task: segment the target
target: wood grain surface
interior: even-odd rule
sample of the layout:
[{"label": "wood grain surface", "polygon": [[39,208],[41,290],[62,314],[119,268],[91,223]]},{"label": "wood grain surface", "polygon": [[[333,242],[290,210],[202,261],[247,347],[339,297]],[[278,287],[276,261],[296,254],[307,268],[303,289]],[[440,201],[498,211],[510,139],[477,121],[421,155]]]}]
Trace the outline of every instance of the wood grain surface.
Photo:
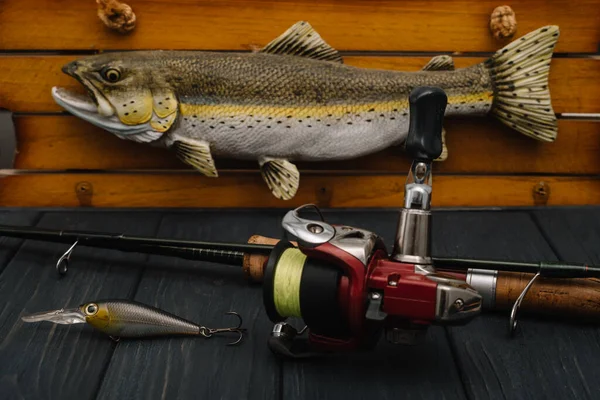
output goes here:
[{"label": "wood grain surface", "polygon": [[[84,56],[0,55],[0,70],[4,73],[0,74],[0,106],[15,112],[60,112],[65,111],[52,99],[51,90],[53,86],[64,87],[74,91],[85,93],[84,89],[78,82],[61,71],[62,65]],[[594,83],[600,80],[600,60],[577,58],[557,58],[552,60],[549,80],[549,86],[554,111],[558,113],[593,112],[600,112],[600,92]],[[363,68],[384,69],[402,71],[419,71],[432,57],[395,57],[351,56],[343,58],[346,64]],[[476,57],[455,57],[455,64],[457,68],[467,67],[482,62],[486,58]]]},{"label": "wood grain surface", "polygon": [[[271,194],[258,173],[252,173],[224,175],[218,178],[208,178],[195,174],[134,175],[128,174],[40,174],[4,177],[2,181],[3,189],[0,195],[0,203],[5,206],[62,207],[90,206],[97,207],[117,207],[125,205],[132,208],[149,207],[199,207],[216,208],[239,207],[266,208],[289,208],[309,203],[315,203],[322,207],[387,207],[400,207],[403,203],[403,187],[406,179],[405,175],[350,175],[325,173],[303,176],[300,189],[295,197],[288,201],[278,200]],[[600,179],[596,177],[569,176],[565,177],[533,176],[498,176],[434,175],[433,207],[488,207],[531,206],[537,204],[533,195],[534,186],[544,182],[549,193],[547,205],[583,205],[596,204],[600,196]]]},{"label": "wood grain surface", "polygon": [[545,237],[560,259],[564,261],[583,263],[588,263],[591,265],[600,265],[600,248],[598,245],[600,242],[600,211],[592,207],[582,209],[577,209],[535,210],[533,214],[536,222]]},{"label": "wood grain surface", "polygon": [[[345,399],[379,398],[458,399],[598,399],[600,387],[595,375],[599,365],[600,331],[596,325],[578,325],[571,321],[522,316],[518,335],[512,339],[506,338],[507,314],[483,314],[465,326],[448,328],[431,327],[423,343],[413,347],[393,346],[381,341],[375,351],[351,354],[327,360],[280,362],[266,348],[266,338],[272,325],[263,312],[260,287],[245,282],[240,268],[98,249],[76,248],[69,275],[59,280],[53,267],[54,260],[66,249],[64,245],[27,241],[5,262],[0,281],[0,398],[93,399],[231,398],[260,399],[284,398]],[[433,256],[477,257],[526,261],[555,260],[600,263],[598,248],[600,212],[599,208],[549,209],[530,212],[433,211]],[[40,214],[39,227],[91,230],[162,237],[243,242],[252,234],[280,237],[282,210],[229,210],[217,213],[211,210],[171,211],[162,209],[149,212],[116,211],[0,212],[0,223],[29,225]],[[223,326],[229,321],[221,312],[231,309],[242,313],[248,332],[242,345],[231,349],[222,345],[230,337],[123,340],[116,344],[86,325],[64,326],[22,323],[19,318],[24,313],[49,309],[105,296],[135,299],[167,309],[207,325]],[[391,249],[398,216],[397,211],[324,209],[327,222],[349,224],[378,233]],[[14,243],[1,242],[0,253],[15,249]]]},{"label": "wood grain surface", "polygon": [[[242,0],[220,1],[177,0],[173,1],[132,0],[128,2],[137,16],[137,27],[131,34],[124,36],[107,29],[96,15],[96,3],[92,1],[77,1],[11,0],[3,2],[0,17],[0,49],[128,49],[137,48],[158,49],[247,49],[254,45],[264,45],[283,32],[296,21],[303,20],[310,22],[329,44],[341,50],[430,51],[493,51],[499,47],[488,30],[488,22],[493,9],[502,4],[492,1],[428,1],[424,0],[405,2],[384,0],[370,1],[307,0],[283,1]],[[561,38],[557,47],[558,52],[595,52],[600,34],[597,0],[578,1],[576,6],[565,0],[542,1],[515,0],[509,4],[516,12],[519,36],[550,23],[561,26]]]},{"label": "wood grain surface", "polygon": [[[74,252],[68,275],[61,279],[54,268],[55,261],[66,249],[65,245],[32,241],[26,241],[4,269],[0,277],[0,361],[0,397],[25,399],[40,398],[62,399],[67,398],[89,399],[97,392],[107,364],[115,348],[115,341],[85,325],[57,325],[50,323],[25,323],[20,320],[21,315],[55,309],[76,307],[84,302],[109,298],[131,298],[138,282],[141,268],[148,256],[141,254],[120,252],[102,249],[78,248]],[[37,227],[89,230],[116,229],[134,235],[155,235],[160,215],[154,214],[64,212],[45,214]]]},{"label": "wood grain surface", "polygon": [[[480,62],[511,41],[495,41],[487,27],[491,11],[500,4],[489,1],[389,1],[283,0],[176,1],[130,0],[137,17],[137,28],[129,34],[119,34],[106,28],[96,14],[95,2],[8,0],[0,4],[0,106],[19,114],[15,119],[18,143],[15,169],[65,171],[57,175],[10,176],[0,180],[0,205],[37,206],[114,206],[289,207],[292,203],[280,202],[269,194],[253,162],[216,158],[222,177],[215,181],[196,176],[170,152],[122,140],[66,113],[51,99],[51,86],[61,86],[84,92],[77,82],[60,71],[63,64],[78,58],[104,51],[151,49],[186,49],[228,51],[250,51],[270,42],[298,20],[308,20],[329,44],[343,52],[346,63],[357,67],[417,71],[435,54],[452,54],[459,68]],[[436,206],[517,206],[534,204],[531,190],[538,181],[552,182],[550,200],[535,204],[567,205],[596,204],[600,201],[597,177],[600,173],[600,123],[560,120],[557,142],[548,145],[522,136],[490,117],[447,120],[449,159],[436,165]],[[596,57],[600,40],[600,0],[583,0],[576,5],[566,1],[518,0],[510,4],[518,18],[517,37],[548,24],[560,25],[561,33],[552,63],[549,84],[555,113],[600,113],[600,91],[596,89],[600,74],[600,61]],[[354,206],[379,207],[400,204],[402,185],[388,182],[404,180],[410,161],[398,148],[392,148],[370,156],[342,162],[298,163],[303,175],[300,191],[293,204],[311,200],[327,206]],[[155,169],[186,172],[181,175],[159,175],[143,174]],[[91,182],[95,193],[76,190],[79,182]],[[116,171],[136,170],[139,174],[115,175]],[[88,171],[94,175],[71,174],[76,171]]]},{"label": "wood grain surface", "polygon": [[[535,319],[521,316],[517,335],[512,339],[507,336],[508,322],[508,313],[483,315],[465,326],[447,328],[468,397],[474,399],[495,398],[518,399],[597,399],[600,394],[600,383],[596,378],[600,332],[597,325],[585,326],[553,319]],[[527,213],[508,213],[481,212],[477,213],[434,213],[433,254],[441,256],[495,259],[521,261],[554,261],[558,258]],[[584,236],[596,230],[587,222],[582,228]]]},{"label": "wood grain surface", "polygon": [[[19,212],[15,210],[9,210],[5,211],[0,211],[0,225],[32,225],[36,223],[41,216],[41,213],[33,210],[29,211],[23,211]],[[23,243],[23,240],[19,239],[0,236],[0,274],[5,267]]]},{"label": "wood grain surface", "polygon": [[[449,155],[445,161],[434,163],[435,173],[543,173],[600,174],[600,124],[589,121],[559,120],[559,138],[553,143],[543,143],[524,136],[500,123],[486,118],[474,119],[449,119],[445,121],[446,138]],[[15,118],[18,148],[15,164],[15,169],[32,170],[39,169],[58,170],[69,169],[86,170],[167,169],[192,170],[189,166],[179,161],[174,152],[118,138],[110,133],[72,116],[20,116]],[[404,173],[409,169],[411,161],[402,148],[391,147],[383,151],[364,157],[343,161],[319,162],[297,162],[300,171],[349,171],[373,173],[395,172]],[[258,170],[258,162],[215,158],[217,170]]]}]

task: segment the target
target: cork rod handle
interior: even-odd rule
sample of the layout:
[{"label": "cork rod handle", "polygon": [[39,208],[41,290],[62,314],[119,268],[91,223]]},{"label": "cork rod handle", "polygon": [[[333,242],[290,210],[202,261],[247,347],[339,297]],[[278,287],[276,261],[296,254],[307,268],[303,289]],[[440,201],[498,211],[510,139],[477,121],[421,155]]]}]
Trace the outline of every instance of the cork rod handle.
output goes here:
[{"label": "cork rod handle", "polygon": [[[552,278],[538,278],[525,297],[521,305],[522,312],[558,316],[570,316],[587,319],[596,318],[600,315],[600,279],[594,278],[560,279]],[[510,310],[514,303],[533,275],[528,273],[498,272],[496,288],[496,309],[503,310]]]},{"label": "cork rod handle", "polygon": [[[256,282],[262,282],[265,266],[268,259],[268,255],[258,254],[245,254],[243,262],[243,270],[249,280]],[[275,245],[281,240],[258,235],[254,235],[249,238],[248,243],[251,244],[260,244]],[[291,243],[297,245],[296,241]]]}]

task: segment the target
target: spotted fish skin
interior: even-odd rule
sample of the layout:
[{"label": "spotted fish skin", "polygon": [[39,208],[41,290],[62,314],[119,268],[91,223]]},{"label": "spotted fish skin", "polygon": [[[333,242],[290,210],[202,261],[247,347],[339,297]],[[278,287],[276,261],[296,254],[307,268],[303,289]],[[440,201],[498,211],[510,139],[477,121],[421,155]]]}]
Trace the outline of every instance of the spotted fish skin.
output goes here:
[{"label": "spotted fish skin", "polygon": [[86,315],[86,322],[104,333],[114,337],[132,337],[136,338],[153,336],[174,335],[200,335],[200,326],[162,310],[144,304],[131,301],[112,300],[93,302],[97,307],[97,311],[91,315],[85,311],[90,304],[81,305],[82,310]]},{"label": "spotted fish skin", "polygon": [[56,90],[54,96],[58,103],[76,115],[108,130],[122,138],[174,149],[179,158],[208,176],[218,176],[213,156],[258,160],[266,182],[278,198],[289,199],[293,197],[299,183],[299,174],[292,162],[350,159],[377,152],[387,147],[402,144],[408,132],[408,96],[416,86],[434,86],[442,88],[448,96],[447,116],[482,116],[490,114],[517,131],[541,141],[554,141],[557,133],[557,123],[551,104],[547,81],[553,48],[558,38],[558,26],[543,27],[526,35],[501,49],[486,61],[466,68],[455,69],[451,57],[437,56],[420,71],[408,72],[359,68],[343,64],[340,56],[306,22],[299,22],[260,51],[249,53],[233,53],[186,51],[141,51],[106,53],[75,61],[63,69],[87,88],[95,104],[84,103]]},{"label": "spotted fish skin", "polygon": [[[481,65],[450,73],[437,71],[409,73],[390,71],[367,70],[345,65],[295,57],[264,54],[244,54],[235,57],[235,62],[231,62],[231,56],[222,54],[204,54],[199,60],[197,54],[170,52],[165,58],[184,69],[181,82],[173,81],[176,93],[180,93],[180,117],[176,131],[164,138],[167,145],[181,135],[210,142],[213,154],[244,159],[256,159],[262,155],[285,158],[294,161],[314,161],[347,159],[369,154],[402,142],[408,132],[408,95],[413,87],[424,85],[443,87],[449,97],[451,105],[447,115],[469,114],[485,115],[491,108],[493,94],[489,74]],[[190,84],[194,76],[212,76],[207,80]]]}]

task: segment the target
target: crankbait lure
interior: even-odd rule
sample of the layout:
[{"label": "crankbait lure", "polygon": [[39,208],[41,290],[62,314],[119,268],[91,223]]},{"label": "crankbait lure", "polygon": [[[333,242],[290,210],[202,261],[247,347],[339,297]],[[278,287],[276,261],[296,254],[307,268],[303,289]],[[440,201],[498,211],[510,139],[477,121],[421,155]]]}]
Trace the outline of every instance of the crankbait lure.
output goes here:
[{"label": "crankbait lure", "polygon": [[215,334],[231,332],[239,334],[239,339],[227,345],[234,345],[241,342],[245,329],[241,328],[243,322],[241,316],[233,311],[226,314],[237,316],[239,322],[237,326],[225,328],[210,328],[196,324],[157,308],[133,301],[123,300],[105,300],[85,303],[76,308],[68,309],[62,309],[32,314],[22,317],[23,322],[36,322],[47,321],[59,324],[75,324],[86,323],[116,340],[123,337],[134,338],[171,335],[197,335],[209,338]]}]

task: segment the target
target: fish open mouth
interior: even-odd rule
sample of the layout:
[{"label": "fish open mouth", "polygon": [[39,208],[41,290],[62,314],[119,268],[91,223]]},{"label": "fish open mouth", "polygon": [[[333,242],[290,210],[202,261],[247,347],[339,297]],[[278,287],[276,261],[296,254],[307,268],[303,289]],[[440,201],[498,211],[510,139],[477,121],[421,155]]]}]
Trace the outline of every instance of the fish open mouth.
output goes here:
[{"label": "fish open mouth", "polygon": [[88,96],[82,94],[71,92],[63,88],[57,87],[52,87],[52,95],[57,104],[58,104],[72,114],[85,120],[99,127],[109,131],[117,135],[129,135],[143,132],[149,129],[149,124],[143,124],[135,126],[126,125],[120,121],[109,102],[94,88],[84,85],[88,91]]}]

